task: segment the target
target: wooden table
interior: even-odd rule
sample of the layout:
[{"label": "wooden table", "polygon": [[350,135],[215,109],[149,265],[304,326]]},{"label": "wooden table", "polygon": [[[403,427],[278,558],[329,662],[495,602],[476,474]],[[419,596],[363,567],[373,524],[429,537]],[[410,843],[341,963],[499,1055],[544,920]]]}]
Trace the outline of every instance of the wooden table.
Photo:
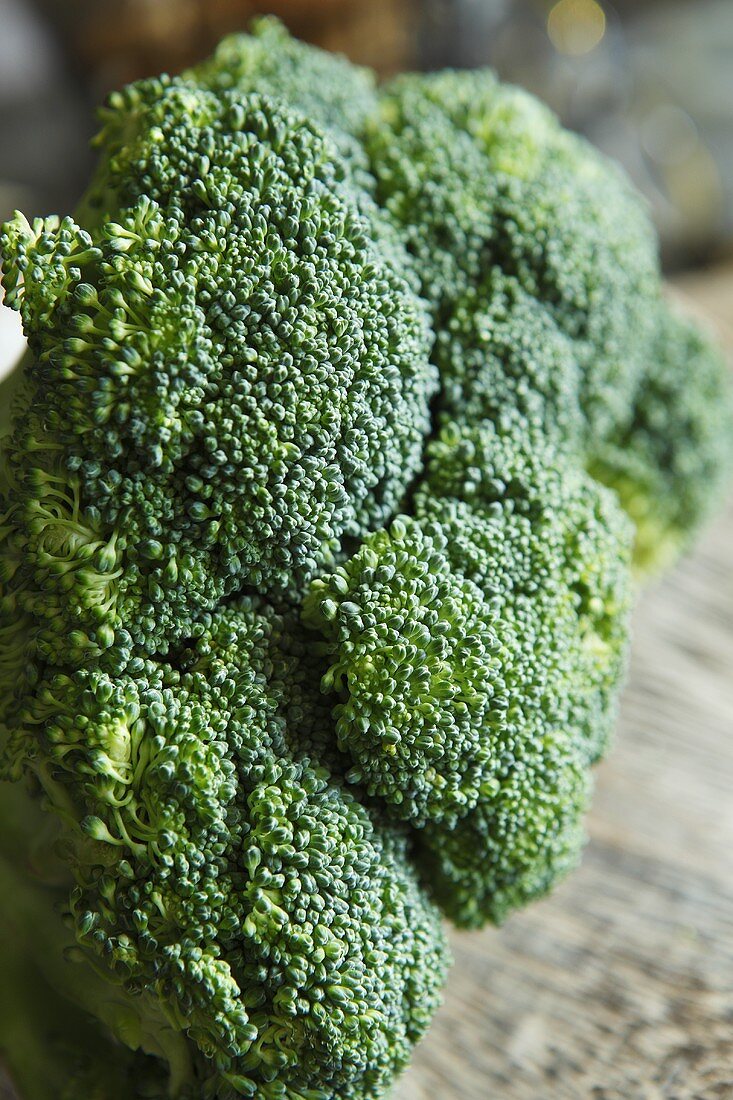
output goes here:
[{"label": "wooden table", "polygon": [[[615,746],[598,770],[596,796],[588,824],[590,836],[582,867],[547,899],[511,918],[503,929],[451,935],[455,962],[441,1011],[394,1094],[394,1100],[725,1100],[733,1097],[733,554],[733,505],[705,534],[694,553],[661,583],[644,594],[637,609],[631,670]],[[680,289],[710,316],[733,348],[729,303],[733,302],[732,273],[683,282]]]},{"label": "wooden table", "polygon": [[[733,1096],[733,501],[724,516],[706,531],[694,552],[670,575],[642,596],[635,616],[632,661],[616,741],[607,760],[597,768],[594,805],[588,821],[590,839],[581,868],[549,898],[510,918],[502,929],[451,935],[455,962],[441,1011],[396,1091],[393,1100],[730,1100]],[[710,317],[733,348],[733,272],[682,281],[679,289]]]}]

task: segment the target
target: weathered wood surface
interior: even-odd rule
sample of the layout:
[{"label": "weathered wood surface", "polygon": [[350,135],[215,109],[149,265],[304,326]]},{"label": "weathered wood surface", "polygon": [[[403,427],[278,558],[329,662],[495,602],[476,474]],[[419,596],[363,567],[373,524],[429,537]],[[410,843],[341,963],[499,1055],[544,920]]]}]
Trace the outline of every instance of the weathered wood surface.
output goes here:
[{"label": "weathered wood surface", "polygon": [[[596,793],[588,824],[590,839],[581,868],[549,898],[510,919],[501,930],[452,934],[454,965],[441,1011],[393,1100],[733,1100],[733,501],[726,514],[707,530],[696,549],[672,574],[643,595],[636,612],[631,669],[614,748],[596,772]],[[732,348],[733,274],[715,279],[686,281],[682,288],[720,327]]]},{"label": "weathered wood surface", "polygon": [[[726,514],[709,529],[694,552],[670,576],[643,596],[636,614],[631,670],[614,749],[597,771],[597,790],[588,824],[590,839],[582,866],[551,897],[509,920],[504,929],[452,934],[455,961],[442,1010],[393,1096],[400,1100],[733,1100],[733,552],[733,501]],[[684,283],[682,290],[714,320],[732,347],[733,275]]]}]

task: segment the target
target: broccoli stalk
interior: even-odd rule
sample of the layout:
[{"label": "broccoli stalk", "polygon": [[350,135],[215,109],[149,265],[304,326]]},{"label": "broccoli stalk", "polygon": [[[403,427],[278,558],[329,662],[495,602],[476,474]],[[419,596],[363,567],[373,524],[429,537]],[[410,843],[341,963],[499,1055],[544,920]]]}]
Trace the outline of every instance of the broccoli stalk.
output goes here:
[{"label": "broccoli stalk", "polygon": [[[54,821],[42,812],[37,800],[17,783],[4,789],[0,809],[0,912],[4,933],[0,947],[0,962],[6,992],[0,1007],[0,1059],[23,1100],[45,1100],[53,1094],[64,1100],[162,1100],[167,1094],[166,1077],[158,1058],[132,1053],[127,1046],[111,1037],[114,1030],[126,1033],[140,1008],[127,1009],[121,992],[81,962],[74,932],[61,917],[69,897],[68,870],[55,852],[58,836]],[[171,1033],[168,1055],[173,1062],[175,1046],[179,1047],[177,1061],[189,1062],[182,1040]]]}]

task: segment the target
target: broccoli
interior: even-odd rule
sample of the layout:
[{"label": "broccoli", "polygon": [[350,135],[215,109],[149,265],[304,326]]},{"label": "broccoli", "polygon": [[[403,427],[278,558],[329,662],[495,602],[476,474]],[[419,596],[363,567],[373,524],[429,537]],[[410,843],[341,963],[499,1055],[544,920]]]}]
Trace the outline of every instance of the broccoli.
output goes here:
[{"label": "broccoli", "polygon": [[367,121],[375,112],[377,105],[376,80],[371,70],[348,63],[344,58],[302,43],[290,37],[277,19],[265,17],[253,20],[252,34],[235,34],[223,39],[211,57],[186,72],[184,78],[200,87],[219,92],[233,89],[243,93],[258,92],[288,103],[330,135],[340,153],[344,171],[359,186],[371,191],[374,185],[361,139]]},{"label": "broccoli", "polygon": [[[731,460],[729,379],[722,361],[696,329],[690,337],[665,335],[680,324],[657,320],[665,316],[654,233],[643,206],[623,175],[583,140],[564,131],[553,114],[521,90],[500,84],[491,72],[447,72],[427,76],[403,75],[382,91],[379,116],[367,126],[366,143],[377,184],[377,199],[403,228],[435,320],[435,360],[441,372],[440,413],[446,419],[502,419],[516,414],[542,423],[545,430],[577,448],[580,460],[598,478],[616,488],[635,521],[649,513],[638,533],[637,564],[642,571],[660,567],[687,544],[725,485]],[[671,392],[681,385],[681,409],[667,416],[660,411],[660,399],[677,406]],[[698,349],[692,353],[703,377],[689,369],[691,342]],[[636,473],[629,471],[625,452],[631,452]]]},{"label": "broccoli", "polygon": [[14,940],[1,953],[17,1012],[0,1016],[7,1062],[26,1100],[235,1100],[375,1100],[387,1091],[437,1007],[449,959],[441,918],[478,928],[543,894],[579,860],[594,765],[609,743],[626,662],[634,572],[660,566],[682,550],[718,498],[731,457],[733,402],[723,363],[704,337],[664,302],[652,228],[625,177],[530,97],[484,73],[400,77],[380,90],[371,74],[294,40],[268,19],[180,76],[145,79],[111,95],[101,114],[97,167],[75,214],[29,221],[18,213],[1,230],[5,298],[22,316],[30,353],[0,397],[0,797],[0,913]]},{"label": "broccoli", "polygon": [[[77,883],[69,894],[68,914],[79,948],[117,992],[105,1007],[104,1021],[119,1039],[170,1062],[172,1096],[367,1096],[381,1092],[428,1023],[442,979],[445,951],[437,912],[419,889],[416,871],[406,858],[407,834],[380,822],[318,761],[304,753],[309,721],[318,725],[320,704],[317,680],[299,684],[290,677],[293,643],[288,624],[270,609],[245,598],[201,621],[199,636],[176,654],[175,664],[135,656],[122,668],[116,659],[70,673],[50,670],[19,714],[10,766],[21,762],[64,824],[62,840]],[[81,1007],[96,1008],[92,983]]]},{"label": "broccoli", "polygon": [[632,528],[610,493],[539,437],[528,453],[524,436],[500,436],[487,420],[479,431],[449,425],[428,449],[426,475],[415,501],[415,518],[397,518],[389,529],[369,537],[352,560],[327,577],[314,581],[304,606],[305,620],[324,633],[330,665],[322,684],[341,699],[334,711],[338,743],[356,762],[346,777],[385,799],[393,815],[422,828],[419,845],[427,882],[452,920],[467,926],[502,920],[509,910],[544,892],[576,859],[583,839],[579,821],[587,800],[589,765],[603,752],[614,716],[614,703],[625,665],[631,592],[629,566]]},{"label": "broccoli", "polygon": [[45,1098],[56,1095],[62,1100],[139,1100],[165,1096],[166,1080],[160,1062],[139,1052],[133,1056],[113,1040],[99,1022],[69,997],[69,989],[74,987],[95,1016],[104,1014],[104,1003],[115,999],[114,990],[85,966],[73,961],[76,949],[74,937],[57,916],[69,894],[68,872],[53,851],[56,838],[55,823],[19,785],[5,786],[0,807],[0,919],[4,933],[0,945],[0,966],[5,990],[13,993],[0,998],[0,1031],[4,1060],[22,1097]]},{"label": "broccoli", "polygon": [[[490,312],[497,274],[515,281],[572,342],[572,354],[579,369],[579,402],[593,433],[602,432],[626,413],[633,384],[641,365],[642,347],[630,347],[629,332],[643,333],[649,298],[659,291],[653,233],[641,207],[624,178],[583,141],[561,129],[553,114],[524,92],[500,84],[491,73],[451,73],[399,77],[382,92],[380,120],[366,134],[379,200],[404,227],[409,246],[418,258],[423,290],[436,316],[436,360],[449,382],[449,415],[463,415],[461,402],[452,399],[482,369],[488,347],[493,353]],[[548,370],[535,381],[539,393],[552,400],[553,372]]]},{"label": "broccoli", "polygon": [[699,329],[663,302],[654,317],[654,336],[650,354],[651,368],[641,378],[633,399],[630,418],[595,449],[588,467],[595,477],[614,488],[636,527],[635,555],[641,572],[657,571],[674,561],[712,511],[730,476],[732,460],[731,427],[733,420],[733,392],[721,383],[728,371],[721,355]]},{"label": "broccoli", "polygon": [[373,247],[367,222],[333,176],[330,147],[316,131],[260,97],[206,92],[163,79],[134,86],[114,100],[126,141],[105,166],[104,199],[119,204],[113,217],[100,210],[97,227],[83,230],[70,217],[29,223],[20,215],[4,229],[6,301],[20,309],[34,356],[27,372],[27,409],[17,419],[7,450],[18,570],[15,579],[18,603],[39,617],[38,647],[52,658],[70,649],[76,660],[118,644],[139,645],[153,654],[186,634],[199,611],[212,608],[244,583],[268,592],[301,587],[333,554],[343,536],[359,537],[392,513],[419,467],[436,378],[424,308],[400,272]]},{"label": "broccoli", "polygon": [[331,664],[321,681],[325,691],[337,691],[344,699],[333,709],[339,747],[354,756],[355,765],[346,776],[350,781],[364,784],[371,795],[380,795],[402,817],[419,826],[431,819],[451,822],[475,804],[495,762],[494,731],[501,726],[507,698],[502,666],[502,636],[495,628],[493,611],[474,582],[452,572],[442,527],[405,517],[395,519],[389,528],[368,537],[354,557],[331,576],[315,581],[304,605],[304,620],[328,636]]}]

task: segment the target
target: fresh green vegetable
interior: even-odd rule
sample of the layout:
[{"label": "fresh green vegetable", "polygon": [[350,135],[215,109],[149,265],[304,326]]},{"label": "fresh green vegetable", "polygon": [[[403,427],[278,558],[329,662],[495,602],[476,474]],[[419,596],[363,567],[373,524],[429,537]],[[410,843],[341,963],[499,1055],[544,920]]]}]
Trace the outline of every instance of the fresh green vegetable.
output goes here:
[{"label": "fresh green vegetable", "polygon": [[449,424],[428,448],[426,475],[414,501],[415,518],[403,517],[366,540],[353,559],[328,577],[314,581],[305,603],[305,619],[323,632],[331,664],[322,684],[341,698],[333,713],[339,746],[355,759],[349,778],[385,800],[392,815],[418,825],[418,859],[430,889],[451,918],[463,926],[502,920],[508,911],[543,893],[578,857],[582,843],[580,821],[589,790],[587,767],[603,752],[614,716],[614,701],[625,663],[630,592],[630,525],[611,495],[541,438],[501,437],[487,420],[478,431]]},{"label": "fresh green vegetable", "polygon": [[634,568],[657,568],[684,547],[719,495],[731,458],[733,404],[723,363],[701,334],[664,304],[651,225],[627,181],[532,98],[484,73],[402,77],[380,90],[369,73],[291,39],[269,20],[181,76],[145,80],[112,95],[101,113],[98,166],[76,214],[33,221],[18,214],[2,228],[5,298],[23,317],[30,355],[2,392],[0,475],[0,772],[0,916],[9,930],[0,957],[14,1011],[0,1013],[2,1054],[25,1100],[234,1100],[371,1100],[384,1095],[430,1021],[448,963],[441,914],[466,927],[495,921],[544,892],[579,859],[592,765],[607,746],[625,668]]}]

